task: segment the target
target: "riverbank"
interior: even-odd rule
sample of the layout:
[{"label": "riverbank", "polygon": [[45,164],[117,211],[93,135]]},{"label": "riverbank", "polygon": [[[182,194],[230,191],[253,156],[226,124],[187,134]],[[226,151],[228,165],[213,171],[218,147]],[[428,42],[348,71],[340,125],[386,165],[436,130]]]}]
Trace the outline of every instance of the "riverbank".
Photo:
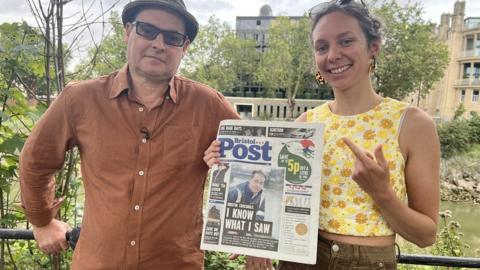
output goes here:
[{"label": "riverbank", "polygon": [[446,160],[442,160],[441,165],[441,201],[464,202],[472,202],[476,204],[480,204],[480,159],[476,156],[464,156],[452,158]]}]

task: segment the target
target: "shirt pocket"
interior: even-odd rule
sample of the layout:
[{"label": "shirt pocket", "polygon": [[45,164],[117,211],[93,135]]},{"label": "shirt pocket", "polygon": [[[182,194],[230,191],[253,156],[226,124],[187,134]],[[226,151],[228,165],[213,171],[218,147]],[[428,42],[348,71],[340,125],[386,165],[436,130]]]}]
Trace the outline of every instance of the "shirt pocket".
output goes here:
[{"label": "shirt pocket", "polygon": [[198,128],[191,126],[183,126],[167,125],[161,135],[162,149],[162,158],[164,164],[173,167],[183,167],[202,159],[199,155],[198,142]]}]

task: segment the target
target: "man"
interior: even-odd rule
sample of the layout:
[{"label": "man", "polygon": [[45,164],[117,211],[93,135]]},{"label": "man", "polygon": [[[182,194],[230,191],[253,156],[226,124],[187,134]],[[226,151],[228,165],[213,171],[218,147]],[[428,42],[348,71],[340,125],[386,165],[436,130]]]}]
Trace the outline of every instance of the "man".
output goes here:
[{"label": "man", "polygon": [[122,18],[125,27],[128,63],[120,70],[104,77],[70,85],[63,90],[38,123],[24,146],[20,163],[20,178],[23,206],[29,220],[34,226],[34,234],[41,250],[51,255],[67,248],[65,237],[68,225],[54,218],[62,200],[54,197],[53,174],[63,166],[65,152],[75,146],[79,148],[85,193],[85,206],[81,235],[73,257],[72,269],[203,269],[203,252],[199,250],[202,219],[201,214],[203,186],[208,168],[202,160],[203,152],[215,137],[220,120],[239,117],[220,93],[206,86],[175,75],[181,60],[198,31],[198,22],[187,10],[182,0],[139,0],[131,2],[124,7]]},{"label": "man", "polygon": [[228,195],[227,201],[232,202],[246,204],[252,204],[256,206],[255,220],[262,221],[264,220],[265,212],[265,199],[263,193],[263,189],[267,176],[260,170],[254,170],[252,173],[251,178],[247,181],[231,188],[230,189]]},{"label": "man", "polygon": [[218,184],[225,183],[225,176],[229,168],[229,164],[227,163],[219,163],[217,169],[212,172],[212,182]]}]

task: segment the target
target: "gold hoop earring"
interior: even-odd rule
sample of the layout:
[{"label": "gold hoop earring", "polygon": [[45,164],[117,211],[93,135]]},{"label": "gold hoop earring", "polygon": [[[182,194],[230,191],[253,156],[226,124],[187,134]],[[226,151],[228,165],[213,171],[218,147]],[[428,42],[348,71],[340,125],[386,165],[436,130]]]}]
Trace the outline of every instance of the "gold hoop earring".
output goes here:
[{"label": "gold hoop earring", "polygon": [[327,83],[325,79],[321,74],[320,71],[317,71],[316,75],[315,76],[317,82],[321,85],[322,85]]}]

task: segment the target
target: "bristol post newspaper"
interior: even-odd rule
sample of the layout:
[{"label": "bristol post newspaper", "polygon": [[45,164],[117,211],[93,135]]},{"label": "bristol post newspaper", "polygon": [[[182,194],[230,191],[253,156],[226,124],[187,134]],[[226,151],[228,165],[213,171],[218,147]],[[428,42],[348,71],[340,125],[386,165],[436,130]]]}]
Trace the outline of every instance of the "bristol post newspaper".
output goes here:
[{"label": "bristol post newspaper", "polygon": [[221,143],[221,162],[213,167],[209,174],[208,189],[204,211],[204,223],[201,242],[201,249],[219,251],[311,264],[316,263],[317,236],[323,142],[323,123],[305,123],[239,120],[223,120],[220,125],[217,138]]}]

